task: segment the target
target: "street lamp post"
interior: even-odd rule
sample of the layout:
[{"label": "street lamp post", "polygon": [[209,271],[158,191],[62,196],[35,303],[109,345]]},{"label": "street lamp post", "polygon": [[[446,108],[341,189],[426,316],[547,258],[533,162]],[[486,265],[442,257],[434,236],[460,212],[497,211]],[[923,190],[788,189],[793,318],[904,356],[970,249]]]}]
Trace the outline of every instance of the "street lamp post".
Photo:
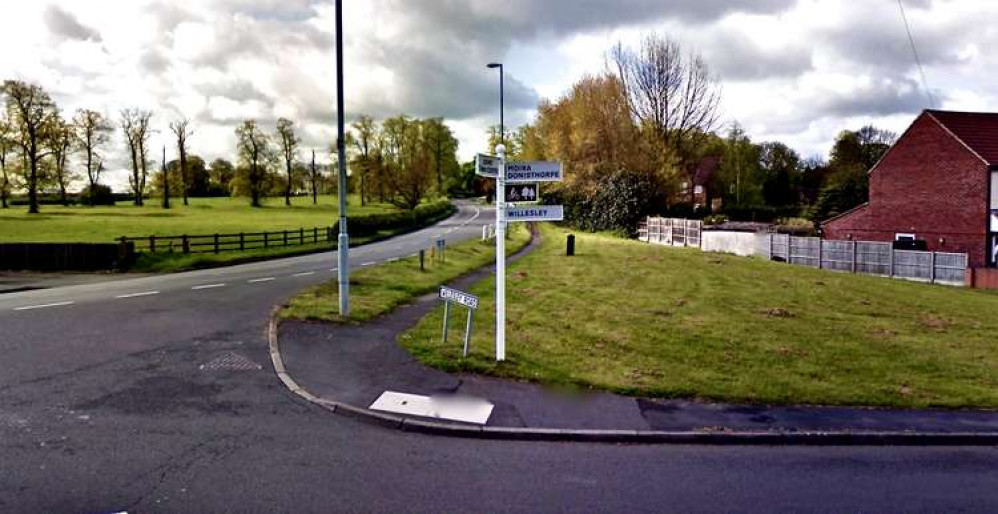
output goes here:
[{"label": "street lamp post", "polygon": [[339,311],[341,316],[348,316],[350,312],[349,291],[349,239],[347,227],[347,177],[346,162],[345,133],[343,52],[342,9],[343,0],[336,0],[335,12],[337,91],[338,132],[337,141],[339,181],[339,206],[340,212],[338,248]]},{"label": "street lamp post", "polygon": [[506,262],[505,251],[506,220],[505,209],[506,157],[504,118],[503,64],[499,63],[490,63],[487,68],[494,69],[498,68],[500,72],[500,121],[501,143],[496,149],[500,164],[496,181],[495,197],[496,215],[496,359],[499,363],[505,360],[505,266]]}]

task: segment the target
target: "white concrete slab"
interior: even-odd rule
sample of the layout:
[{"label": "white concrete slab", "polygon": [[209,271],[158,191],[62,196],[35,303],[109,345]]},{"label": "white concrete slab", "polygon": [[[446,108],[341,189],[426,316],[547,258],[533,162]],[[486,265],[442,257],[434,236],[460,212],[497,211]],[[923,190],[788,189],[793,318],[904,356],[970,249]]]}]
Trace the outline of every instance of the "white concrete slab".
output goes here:
[{"label": "white concrete slab", "polygon": [[494,408],[493,404],[483,399],[466,397],[429,397],[389,391],[385,391],[369,408],[373,410],[413,416],[442,419],[484,425],[488,420]]}]

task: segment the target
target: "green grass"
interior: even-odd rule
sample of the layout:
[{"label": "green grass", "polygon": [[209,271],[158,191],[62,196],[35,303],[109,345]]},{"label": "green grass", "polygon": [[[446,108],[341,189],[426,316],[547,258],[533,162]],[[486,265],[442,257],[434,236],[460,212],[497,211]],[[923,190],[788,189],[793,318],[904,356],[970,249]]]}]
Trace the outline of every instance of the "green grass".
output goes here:
[{"label": "green grass", "polygon": [[[359,270],[351,275],[351,316],[347,320],[338,315],[338,283],[333,281],[308,289],[291,300],[279,314],[282,319],[352,323],[368,321],[384,314],[418,297],[436,290],[438,286],[494,262],[494,244],[474,240],[447,247],[444,262],[435,262],[427,252],[426,271],[420,271],[418,256]],[[507,246],[507,253],[513,253],[526,245],[529,240],[529,233],[520,223],[511,233],[511,239]]]},{"label": "green grass", "polygon": [[[146,206],[136,207],[126,202],[112,207],[58,206],[42,206],[40,215],[28,215],[25,207],[14,207],[0,211],[0,242],[111,242],[123,236],[173,235],[254,232],[327,226],[332,225],[338,216],[338,204],[335,196],[321,196],[318,205],[313,205],[311,197],[294,197],[292,207],[285,207],[283,198],[266,198],[262,208],[250,208],[247,198],[192,198],[186,208],[179,199],[173,199],[173,209],[167,210],[160,208],[160,198],[148,198]],[[395,211],[394,207],[383,204],[371,204],[360,208],[359,197],[351,197],[348,211],[351,216]]]},{"label": "green grass", "polygon": [[469,359],[461,359],[461,344],[440,342],[441,308],[401,338],[401,343],[423,362],[448,371],[465,371],[577,388],[593,388],[634,395],[760,404],[810,404],[899,407],[998,408],[998,296],[985,292],[823,271],[760,260],[655,246],[598,235],[578,235],[578,257],[564,257],[564,231],[545,226],[543,247],[512,266],[508,276],[508,361],[498,366],[494,361],[494,283],[487,279],[471,289],[482,297]]}]

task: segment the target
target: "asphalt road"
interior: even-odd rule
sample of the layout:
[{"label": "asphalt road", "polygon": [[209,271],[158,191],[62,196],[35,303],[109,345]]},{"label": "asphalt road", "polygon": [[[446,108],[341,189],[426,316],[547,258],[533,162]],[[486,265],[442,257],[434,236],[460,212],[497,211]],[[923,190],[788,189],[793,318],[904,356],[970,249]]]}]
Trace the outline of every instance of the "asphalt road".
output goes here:
[{"label": "asphalt road", "polygon": [[[263,328],[271,307],[305,286],[332,278],[333,255],[322,254],[223,269],[0,296],[0,512],[297,512],[588,511],[596,512],[801,511],[969,511],[998,511],[998,451],[994,448],[759,448],[607,445],[500,442],[437,438],[380,429],[337,416],[300,401],[280,384],[269,365]],[[439,226],[353,251],[353,267],[411,254],[443,232],[451,241],[477,236],[488,216],[464,205],[458,215]]]}]

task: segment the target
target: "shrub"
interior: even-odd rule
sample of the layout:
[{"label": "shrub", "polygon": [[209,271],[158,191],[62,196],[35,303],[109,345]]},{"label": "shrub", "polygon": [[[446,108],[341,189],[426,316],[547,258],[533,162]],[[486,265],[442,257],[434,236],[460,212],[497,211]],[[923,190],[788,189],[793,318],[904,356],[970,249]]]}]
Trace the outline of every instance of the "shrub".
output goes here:
[{"label": "shrub", "polygon": [[89,185],[80,194],[80,204],[91,206],[111,206],[115,205],[116,198],[111,189],[110,186],[98,184],[93,188],[94,194],[92,199]]}]

